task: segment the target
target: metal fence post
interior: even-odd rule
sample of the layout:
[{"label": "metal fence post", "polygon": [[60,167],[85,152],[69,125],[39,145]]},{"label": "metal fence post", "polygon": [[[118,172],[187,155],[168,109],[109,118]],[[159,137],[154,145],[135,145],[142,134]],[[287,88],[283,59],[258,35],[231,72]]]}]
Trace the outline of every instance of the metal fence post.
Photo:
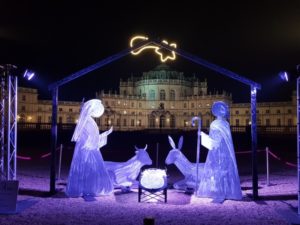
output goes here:
[{"label": "metal fence post", "polygon": [[60,144],[60,152],[59,157],[58,172],[58,180],[61,180],[61,166],[62,156],[63,146],[64,145]]},{"label": "metal fence post", "polygon": [[270,184],[269,177],[269,149],[270,148],[266,147],[266,168],[267,182],[267,186],[271,185]]}]

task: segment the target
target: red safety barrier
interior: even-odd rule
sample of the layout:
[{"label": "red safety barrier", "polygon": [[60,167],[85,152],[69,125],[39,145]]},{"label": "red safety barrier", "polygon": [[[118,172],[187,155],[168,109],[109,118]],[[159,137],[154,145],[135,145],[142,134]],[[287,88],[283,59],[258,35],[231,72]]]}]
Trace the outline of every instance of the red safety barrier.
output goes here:
[{"label": "red safety barrier", "polygon": [[[268,152],[271,156],[279,161],[282,161],[282,159],[274,153],[269,150],[268,151]],[[289,166],[293,167],[297,167],[297,165],[296,164],[285,161],[283,161],[283,163]],[[253,152],[251,151],[240,151],[236,152],[236,154],[247,154]],[[257,150],[257,152],[264,152],[267,150]]]},{"label": "red safety barrier", "polygon": [[21,156],[17,155],[17,159],[26,160],[31,160],[32,158],[31,157]]}]

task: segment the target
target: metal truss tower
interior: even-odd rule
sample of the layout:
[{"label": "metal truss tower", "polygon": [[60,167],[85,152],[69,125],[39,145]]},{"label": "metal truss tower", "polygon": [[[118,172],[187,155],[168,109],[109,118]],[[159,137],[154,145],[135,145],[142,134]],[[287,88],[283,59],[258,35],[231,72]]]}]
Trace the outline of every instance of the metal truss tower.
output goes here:
[{"label": "metal truss tower", "polygon": [[0,93],[0,157],[0,180],[16,180],[17,162],[17,94],[18,80],[16,76],[12,76],[10,73],[12,69],[16,69],[16,66],[9,64],[4,65],[0,65],[1,92]]}]

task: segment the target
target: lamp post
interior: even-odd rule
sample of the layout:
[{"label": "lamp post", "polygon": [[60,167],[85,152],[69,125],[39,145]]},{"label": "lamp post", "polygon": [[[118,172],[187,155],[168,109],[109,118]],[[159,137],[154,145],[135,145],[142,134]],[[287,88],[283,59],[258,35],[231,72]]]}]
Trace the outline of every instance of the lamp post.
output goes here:
[{"label": "lamp post", "polygon": [[192,120],[192,126],[195,126],[195,121],[198,120],[198,124],[197,139],[197,148],[196,165],[196,188],[195,192],[196,191],[198,190],[199,176],[199,167],[200,155],[201,139],[201,118],[199,117],[193,117]]},{"label": "lamp post", "polygon": [[[300,148],[300,127],[299,123],[300,117],[300,100],[299,96],[300,86],[300,78],[298,75],[297,80],[297,165],[298,173],[297,171],[298,185],[298,215],[300,215],[300,180],[300,152],[299,154]],[[298,74],[299,72],[299,67],[300,65],[298,65],[297,68]]]}]

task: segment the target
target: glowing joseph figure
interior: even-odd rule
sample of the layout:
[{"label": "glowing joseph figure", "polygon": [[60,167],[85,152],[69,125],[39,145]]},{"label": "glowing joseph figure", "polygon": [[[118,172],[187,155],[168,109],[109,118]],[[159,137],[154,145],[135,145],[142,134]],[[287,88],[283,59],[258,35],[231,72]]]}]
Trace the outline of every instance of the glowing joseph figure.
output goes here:
[{"label": "glowing joseph figure", "polygon": [[214,143],[212,149],[208,153],[203,172],[200,177],[200,184],[197,193],[197,197],[208,197],[217,202],[222,202],[226,199],[231,199],[238,200],[242,198],[242,194],[240,185],[240,181],[237,167],[234,149],[231,135],[230,126],[226,119],[229,115],[229,108],[227,104],[221,101],[216,101],[212,107],[212,112],[216,119],[211,123],[210,128],[209,137]]},{"label": "glowing joseph figure", "polygon": [[113,190],[113,184],[104,165],[103,159],[99,149],[107,143],[107,136],[112,132],[112,128],[109,130],[99,135],[99,130],[95,120],[91,117],[99,117],[104,113],[104,108],[100,100],[96,99],[93,99],[86,102],[83,106],[81,110],[80,116],[73,135],[72,140],[76,142],[75,148],[68,179],[68,183],[66,189],[66,193],[69,197],[90,196],[96,196],[110,194]]}]

